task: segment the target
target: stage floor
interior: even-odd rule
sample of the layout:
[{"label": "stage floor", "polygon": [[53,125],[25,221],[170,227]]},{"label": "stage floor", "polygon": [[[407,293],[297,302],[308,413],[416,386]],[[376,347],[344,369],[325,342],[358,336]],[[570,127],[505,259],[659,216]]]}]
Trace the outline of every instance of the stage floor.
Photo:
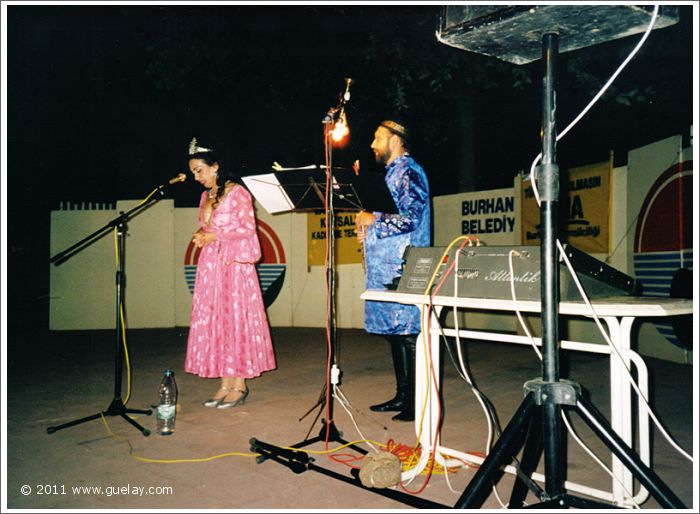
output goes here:
[{"label": "stage floor", "polygon": [[[246,405],[227,410],[207,409],[200,404],[216,390],[218,382],[183,373],[187,328],[127,331],[133,385],[127,407],[140,410],[157,403],[157,388],[165,368],[173,368],[178,383],[180,408],[174,435],[164,437],[156,434],[146,437],[119,416],[106,416],[108,428],[100,418],[47,435],[47,428],[106,410],[114,397],[114,367],[115,335],[113,331],[50,332],[43,335],[9,336],[7,383],[6,507],[10,509],[214,509],[223,510],[322,509],[406,509],[412,506],[353,486],[313,470],[298,474],[275,462],[256,463],[248,444],[252,437],[278,446],[289,446],[319,434],[324,411],[315,423],[319,408],[314,408],[323,390],[327,353],[324,329],[273,328],[278,369],[248,382],[251,392]],[[337,342],[342,389],[361,434],[340,404],[334,403],[334,422],[346,441],[369,440],[387,444],[389,440],[411,447],[416,441],[413,424],[391,421],[392,413],[372,413],[369,406],[392,397],[394,380],[388,345],[383,338],[357,330],[339,330]],[[540,363],[531,348],[509,344],[469,341],[466,354],[475,383],[495,406],[503,428],[521,402],[524,381],[540,377]],[[692,366],[647,358],[652,400],[656,414],[681,447],[692,454],[694,395]],[[481,407],[456,372],[449,358],[444,359],[445,424],[442,434],[443,445],[464,451],[484,453],[488,427]],[[609,416],[608,356],[562,353],[562,376],[579,382],[602,414]],[[693,464],[683,458],[657,432],[653,430],[653,470],[689,508],[698,500],[693,488]],[[404,489],[451,508],[475,474],[470,467],[453,472],[419,476]],[[609,491],[612,479],[569,438],[565,459],[568,480]],[[329,455],[313,454],[314,464],[350,477],[350,468],[340,460],[351,451],[346,449]],[[602,443],[572,415],[579,436],[609,465],[610,458]],[[497,487],[501,502],[508,502],[514,478],[506,474]],[[155,416],[133,416],[136,422],[154,431]],[[492,493],[482,507],[494,509],[502,507]],[[143,462],[133,457],[174,461],[170,463]],[[657,502],[650,498],[641,508],[657,509]],[[317,442],[306,449],[322,452],[325,444]],[[125,379],[121,398],[128,396]]]}]

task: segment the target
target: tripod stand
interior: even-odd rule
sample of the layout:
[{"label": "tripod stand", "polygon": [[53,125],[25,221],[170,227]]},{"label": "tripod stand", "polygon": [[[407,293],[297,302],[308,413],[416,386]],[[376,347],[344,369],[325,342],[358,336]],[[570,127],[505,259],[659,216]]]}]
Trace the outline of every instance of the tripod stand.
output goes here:
[{"label": "tripod stand", "polygon": [[[326,234],[326,287],[327,293],[326,316],[326,328],[328,344],[328,363],[325,383],[317,401],[301,418],[302,420],[315,409],[320,409],[309,431],[306,438],[292,447],[299,448],[323,441],[347,444],[335,426],[333,418],[334,414],[334,403],[332,387],[339,382],[339,371],[336,365],[337,334],[335,320],[335,214],[334,205],[335,189],[340,187],[336,182],[333,172],[331,131],[334,122],[335,114],[343,109],[347,99],[343,99],[338,107],[332,108],[323,119],[324,137],[324,145],[326,156],[325,186],[310,177],[308,182],[325,208]],[[308,435],[325,408],[326,418],[322,420],[323,425],[318,436],[309,439]],[[251,450],[257,451],[255,443]],[[363,450],[353,446],[358,452]],[[259,462],[266,460],[259,457]]]},{"label": "tripod stand", "polygon": [[[121,394],[124,349],[122,343],[122,334],[123,326],[122,311],[124,303],[124,293],[126,285],[125,262],[125,238],[128,230],[127,223],[130,219],[160,200],[164,193],[165,185],[161,185],[143,202],[127,212],[123,212],[104,226],[87,237],[51,258],[50,261],[57,266],[64,262],[111,231],[116,229],[117,239],[117,251],[118,259],[115,284],[116,290],[116,317],[115,332],[116,336],[114,386],[114,398],[106,410],[56,426],[47,427],[47,433],[51,434],[59,430],[77,425],[106,416],[120,416],[134,427],[141,431],[144,436],[150,435],[150,430],[141,426],[127,414],[143,414],[148,415],[152,414],[152,409],[131,409],[126,407]],[[182,174],[168,182],[172,184],[184,180],[186,175]]]},{"label": "tripod stand", "polygon": [[[562,408],[572,408],[664,508],[684,508],[682,502],[612,429],[607,421],[582,394],[578,383],[560,379],[559,368],[558,300],[559,276],[556,241],[558,232],[557,215],[559,186],[558,169],[555,157],[555,66],[558,53],[558,35],[546,32],[542,41],[542,56],[545,69],[543,83],[542,163],[540,167],[541,201],[540,209],[542,232],[541,246],[542,360],[542,378],[525,382],[524,388],[525,398],[489,454],[457,502],[454,508],[479,508],[490,493],[492,485],[502,473],[502,466],[515,458],[519,450],[523,449],[519,473],[520,481],[516,481],[508,504],[510,508],[522,507],[529,486],[541,501],[540,506],[547,508],[611,508],[609,504],[576,497],[566,493],[564,489],[565,464],[562,455]],[[529,479],[544,454],[545,490],[540,489]]]}]

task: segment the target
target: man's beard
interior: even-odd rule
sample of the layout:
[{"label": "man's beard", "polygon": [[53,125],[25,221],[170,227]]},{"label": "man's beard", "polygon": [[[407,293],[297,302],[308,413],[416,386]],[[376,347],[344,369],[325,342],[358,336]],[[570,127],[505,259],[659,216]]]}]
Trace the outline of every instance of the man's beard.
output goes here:
[{"label": "man's beard", "polygon": [[388,159],[389,155],[388,152],[384,152],[380,153],[375,153],[375,160],[377,164],[381,165],[385,165],[388,163]]}]

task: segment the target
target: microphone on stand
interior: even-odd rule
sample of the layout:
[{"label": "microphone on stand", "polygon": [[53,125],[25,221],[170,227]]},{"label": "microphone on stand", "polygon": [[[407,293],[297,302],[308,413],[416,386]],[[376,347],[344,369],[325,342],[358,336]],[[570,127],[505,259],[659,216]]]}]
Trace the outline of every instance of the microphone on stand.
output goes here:
[{"label": "microphone on stand", "polygon": [[167,182],[171,185],[179,182],[183,182],[185,181],[187,177],[185,173],[180,173],[175,177],[174,177]]},{"label": "microphone on stand", "polygon": [[345,91],[343,95],[343,100],[346,104],[350,99],[350,85],[352,84],[353,80],[352,78],[345,78],[346,83],[346,87]]},{"label": "microphone on stand", "polygon": [[178,175],[172,178],[166,183],[158,186],[157,190],[160,192],[161,196],[165,194],[165,189],[170,186],[177,183],[186,181],[187,176],[185,173],[179,173]]},{"label": "microphone on stand", "polygon": [[343,138],[349,134],[349,129],[347,121],[347,116],[345,110],[345,106],[350,99],[350,92],[349,92],[351,83],[353,82],[351,78],[345,78],[346,87],[339,106],[339,115],[334,127],[331,132],[332,140],[339,143]]}]

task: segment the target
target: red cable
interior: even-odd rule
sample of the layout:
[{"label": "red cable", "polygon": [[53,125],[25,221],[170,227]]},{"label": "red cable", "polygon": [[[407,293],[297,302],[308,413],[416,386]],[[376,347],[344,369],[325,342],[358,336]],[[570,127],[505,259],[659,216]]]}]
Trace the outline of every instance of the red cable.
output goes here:
[{"label": "red cable", "polygon": [[[441,407],[439,401],[437,407],[438,412],[436,429],[428,463],[428,469],[426,479],[420,488],[416,491],[411,491],[401,484],[402,489],[411,494],[420,494],[427,486],[430,480],[435,464],[435,460],[437,448],[437,440],[439,435],[441,423]],[[455,266],[456,260],[454,259],[446,271],[435,289],[429,297],[428,312],[431,312],[433,299],[442,286],[446,278]],[[429,363],[430,376],[436,391],[439,390],[434,364],[431,357]],[[431,323],[432,319],[429,314],[427,322],[426,333],[430,335]],[[462,250],[471,239],[465,239],[459,247],[458,251]]]},{"label": "red cable", "polygon": [[[327,451],[329,441],[331,418],[330,420],[331,383],[330,385],[331,363],[331,333],[330,322],[332,314],[332,308],[331,301],[332,293],[330,289],[331,285],[329,280],[326,280],[326,310],[327,314],[326,319],[327,358],[326,381],[326,419],[325,442],[325,448]],[[331,240],[329,231],[332,230],[331,224],[328,218],[329,209],[330,175],[330,160],[329,127],[327,123],[324,127],[324,133],[326,169],[326,188],[324,202],[324,207],[326,215],[326,236],[325,269],[327,278],[329,275],[329,265],[331,253],[330,242]]]},{"label": "red cable", "polygon": [[[432,299],[437,293],[441,288],[449,274],[456,265],[456,259],[453,259],[451,264],[443,275],[440,281],[432,293],[430,298],[432,303]],[[465,239],[459,247],[457,251],[461,251],[465,247],[467,243],[471,242],[471,239]]]},{"label": "red cable", "polygon": [[360,465],[353,465],[352,462],[359,462],[364,459],[364,455],[360,457],[356,455],[350,454],[337,454],[333,455],[329,455],[330,459],[341,464],[345,465],[354,469],[359,469]]}]

